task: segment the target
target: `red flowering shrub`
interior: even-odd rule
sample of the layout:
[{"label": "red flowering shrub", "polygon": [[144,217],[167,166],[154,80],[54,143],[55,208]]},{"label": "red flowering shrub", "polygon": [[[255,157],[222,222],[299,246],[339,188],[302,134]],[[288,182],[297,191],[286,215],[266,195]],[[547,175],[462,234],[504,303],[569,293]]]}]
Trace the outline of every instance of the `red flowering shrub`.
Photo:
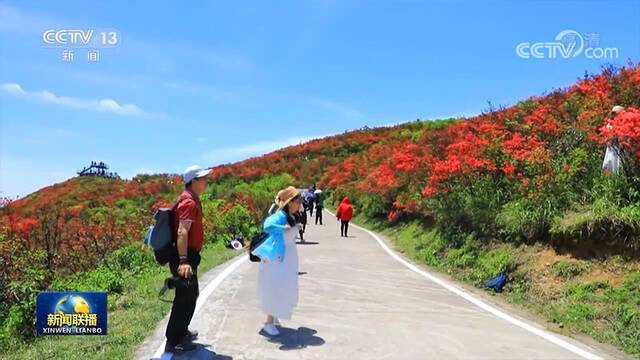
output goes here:
[{"label": "red flowering shrub", "polygon": [[[605,69],[601,74],[586,77],[567,89],[528,99],[512,106],[469,118],[413,122],[393,127],[366,129],[310,141],[236,163],[216,166],[210,178],[214,181],[205,195],[206,230],[222,239],[237,231],[247,232],[260,219],[277,189],[292,184],[303,188],[315,182],[329,194],[350,196],[357,212],[394,222],[413,217],[429,221],[446,231],[453,243],[466,232],[489,238],[516,239],[524,233],[531,239],[547,235],[552,221],[574,205],[588,206],[604,195],[608,204],[623,206],[637,204],[640,187],[638,160],[640,155],[640,67],[636,65],[618,69]],[[45,188],[17,201],[0,200],[0,244],[3,278],[13,279],[22,275],[14,267],[15,262],[26,262],[36,251],[50,274],[88,268],[115,249],[140,239],[155,209],[171,205],[182,186],[180,176],[141,175],[131,180],[77,178]],[[605,144],[615,137],[625,152],[625,169],[635,169],[626,181],[613,180],[600,173]],[[628,110],[605,121],[613,105],[622,105]]]},{"label": "red flowering shrub", "polygon": [[607,119],[606,124],[600,130],[603,135],[603,140],[608,141],[615,139],[619,141],[621,146],[637,158],[640,158],[640,110],[635,108],[629,108],[618,114],[611,119]]},{"label": "red flowering shrub", "polygon": [[[600,74],[587,77],[566,90],[557,90],[545,96],[533,97],[514,106],[442,126],[427,129],[428,122],[402,125],[384,141],[329,167],[321,184],[340,194],[347,194],[371,216],[385,215],[389,221],[396,221],[411,213],[426,217],[439,216],[442,224],[457,224],[467,230],[485,227],[487,235],[495,235],[495,218],[507,202],[522,198],[527,200],[529,208],[539,213],[529,215],[538,222],[536,233],[543,234],[553,216],[560,214],[575,201],[583,201],[591,196],[590,189],[601,176],[600,166],[606,140],[615,134],[634,160],[638,158],[637,110],[631,109],[623,116],[611,120],[614,127],[606,134],[599,131],[611,107],[616,104],[636,107],[640,105],[640,68],[636,66],[619,69],[606,69]],[[410,142],[403,135],[410,128],[412,136]],[[413,210],[406,206],[408,200],[412,200]]]},{"label": "red flowering shrub", "polygon": [[523,118],[523,122],[533,130],[541,134],[550,136],[554,136],[558,134],[562,129],[561,125],[556,118],[551,112],[548,107],[544,105],[540,105],[535,109],[533,113],[527,115]]},{"label": "red flowering shrub", "polygon": [[512,159],[530,163],[538,163],[546,161],[549,159],[549,154],[544,142],[540,141],[536,136],[531,136],[527,137],[523,136],[519,133],[514,133],[511,137],[503,142],[503,150],[505,154],[509,155]]},{"label": "red flowering shrub", "polygon": [[570,88],[569,92],[577,92],[588,98],[592,99],[604,105],[611,105],[610,92],[610,83],[606,74],[604,73],[584,80],[577,83]]},{"label": "red flowering shrub", "polygon": [[628,175],[633,175],[640,176],[640,111],[636,108],[631,107],[622,112],[617,114],[611,119],[607,119],[604,126],[600,127],[600,135],[599,139],[601,143],[607,143],[611,141],[616,141],[621,152],[623,168],[624,172]]}]

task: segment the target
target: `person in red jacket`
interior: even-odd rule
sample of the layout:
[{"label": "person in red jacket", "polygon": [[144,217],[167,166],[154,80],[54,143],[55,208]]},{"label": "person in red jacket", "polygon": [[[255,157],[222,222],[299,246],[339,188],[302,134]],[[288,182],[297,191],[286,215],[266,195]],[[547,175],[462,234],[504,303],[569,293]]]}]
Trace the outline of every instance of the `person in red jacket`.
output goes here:
[{"label": "person in red jacket", "polygon": [[344,197],[342,201],[336,210],[336,216],[339,221],[341,221],[341,237],[349,237],[347,236],[349,222],[353,216],[353,209],[348,198],[349,197]]}]

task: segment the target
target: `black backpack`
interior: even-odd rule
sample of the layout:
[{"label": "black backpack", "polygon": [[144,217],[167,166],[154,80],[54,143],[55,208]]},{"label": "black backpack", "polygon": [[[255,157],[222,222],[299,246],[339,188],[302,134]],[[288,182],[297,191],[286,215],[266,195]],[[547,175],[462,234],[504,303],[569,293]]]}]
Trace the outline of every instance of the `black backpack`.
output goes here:
[{"label": "black backpack", "polygon": [[171,208],[161,208],[156,211],[154,215],[154,224],[149,228],[144,242],[153,249],[155,260],[160,265],[165,265],[173,258],[177,258],[177,251],[176,247],[177,237],[176,229],[174,229],[175,215],[175,210],[181,201],[192,198],[189,196],[181,196],[174,204]]}]

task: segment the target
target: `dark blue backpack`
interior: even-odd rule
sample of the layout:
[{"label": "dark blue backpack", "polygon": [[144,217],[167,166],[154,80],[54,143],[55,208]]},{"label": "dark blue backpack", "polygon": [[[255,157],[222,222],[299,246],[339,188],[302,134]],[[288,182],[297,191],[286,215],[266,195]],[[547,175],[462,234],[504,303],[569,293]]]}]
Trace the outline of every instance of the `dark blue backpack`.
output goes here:
[{"label": "dark blue backpack", "polygon": [[496,292],[499,293],[501,292],[503,288],[506,283],[507,278],[505,273],[501,271],[501,273],[489,280],[485,283],[485,287],[492,289]]},{"label": "dark blue backpack", "polygon": [[178,199],[171,208],[161,208],[156,211],[154,215],[154,224],[150,226],[144,239],[144,243],[152,248],[157,263],[161,265],[167,264],[173,257],[177,257],[176,241],[177,235],[174,228],[175,210],[181,201],[191,197],[183,196]]}]

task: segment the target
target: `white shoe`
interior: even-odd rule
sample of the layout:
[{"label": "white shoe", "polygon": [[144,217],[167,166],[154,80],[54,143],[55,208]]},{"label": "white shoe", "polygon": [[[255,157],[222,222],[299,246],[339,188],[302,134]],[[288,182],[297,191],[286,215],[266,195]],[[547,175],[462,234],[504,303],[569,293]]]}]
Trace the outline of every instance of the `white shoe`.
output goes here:
[{"label": "white shoe", "polygon": [[265,324],[262,330],[267,334],[270,336],[278,336],[280,333],[274,324]]}]

